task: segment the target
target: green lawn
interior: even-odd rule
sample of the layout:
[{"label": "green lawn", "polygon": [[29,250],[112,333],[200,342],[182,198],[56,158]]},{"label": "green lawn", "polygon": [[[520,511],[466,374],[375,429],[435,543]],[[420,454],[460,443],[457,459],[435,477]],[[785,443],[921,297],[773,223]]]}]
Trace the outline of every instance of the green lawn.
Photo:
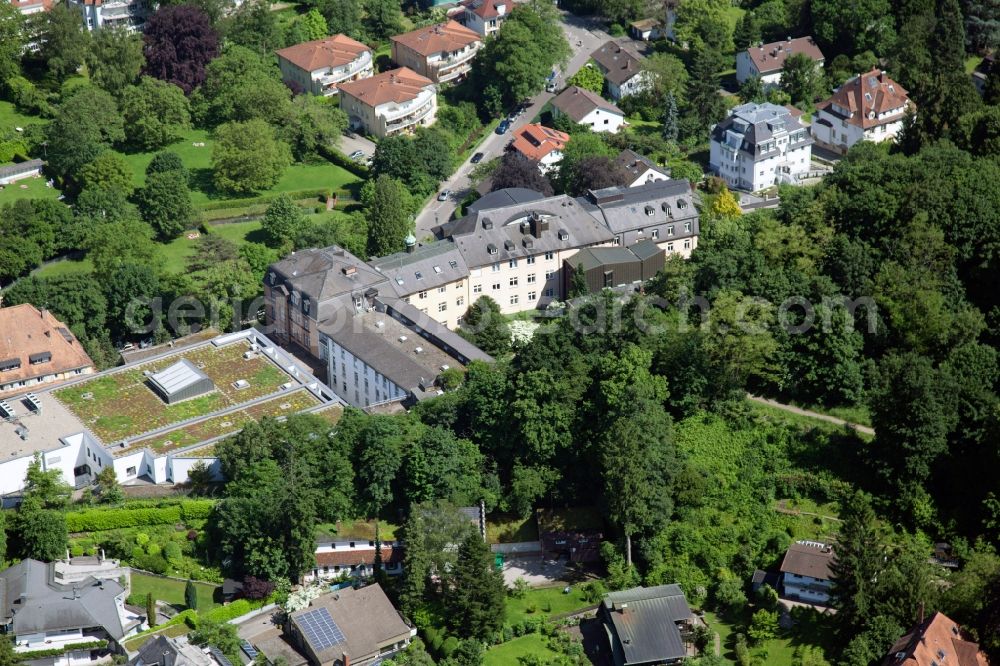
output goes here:
[{"label": "green lawn", "polygon": [[[741,7],[731,6],[725,9],[724,13],[725,20],[729,23],[730,30],[734,30],[739,20],[747,11]],[[738,44],[736,48],[740,48]]]},{"label": "green lawn", "polygon": [[[830,642],[833,635],[828,616],[823,616],[818,613],[807,613],[799,616],[799,621],[791,630],[779,630],[779,637],[765,641],[761,646],[750,648],[751,654],[763,658],[763,662],[771,666],[792,666],[795,649],[801,646],[813,646],[829,652],[832,648]],[[736,663],[735,646],[736,636],[743,628],[727,622],[714,613],[706,612],[705,619],[710,629],[719,633],[722,650],[721,656],[731,663]]]},{"label": "green lawn", "polygon": [[[188,235],[196,232],[188,231],[179,237],[161,246],[167,271],[180,274],[187,272],[187,262],[199,242],[199,238],[189,238]],[[257,220],[211,225],[212,234],[227,239],[239,245],[254,241],[260,242],[259,233],[262,224]]]},{"label": "green lawn", "polygon": [[506,514],[492,514],[487,520],[487,542],[492,543],[513,543],[531,541],[538,541],[539,535],[536,520],[533,515],[527,518]]},{"label": "green lawn", "polygon": [[[154,599],[176,606],[185,607],[184,594],[186,582],[152,576],[134,572],[131,576],[132,587],[131,596],[135,598],[144,600],[147,594],[152,592]],[[198,607],[199,612],[210,609],[220,605],[213,600],[214,593],[218,586],[205,583],[195,583],[197,591]]]},{"label": "green lawn", "polygon": [[133,640],[124,642],[125,648],[130,651],[138,651],[148,641],[158,636],[173,637],[184,635],[190,632],[190,628],[184,623],[170,626],[160,631],[148,633]]},{"label": "green lawn", "polygon": [[519,658],[534,655],[540,657],[544,663],[559,655],[549,648],[544,637],[539,634],[529,634],[488,649],[485,653],[484,666],[520,666]]},{"label": "green lawn", "polygon": [[43,176],[26,178],[4,186],[0,186],[0,205],[12,202],[18,199],[25,198],[56,199],[61,193],[58,189],[46,186],[47,177]]},{"label": "green lawn", "polygon": [[0,101],[0,134],[16,127],[25,127],[30,124],[35,124],[45,122],[39,116],[31,116],[20,113],[12,103],[7,101]]},{"label": "green lawn", "polygon": [[569,595],[563,592],[564,586],[529,589],[522,600],[508,597],[506,605],[507,622],[512,623],[531,618],[547,618],[552,615],[557,615],[581,610],[594,605],[585,599],[580,585],[573,585]]}]

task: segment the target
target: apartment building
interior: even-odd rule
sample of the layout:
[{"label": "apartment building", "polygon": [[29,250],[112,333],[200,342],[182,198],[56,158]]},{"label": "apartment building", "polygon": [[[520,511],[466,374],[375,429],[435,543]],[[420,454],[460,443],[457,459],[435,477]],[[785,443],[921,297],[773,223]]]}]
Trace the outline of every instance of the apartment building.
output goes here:
[{"label": "apartment building", "polygon": [[[38,308],[30,304],[21,304],[0,309],[0,398],[11,396],[33,389],[42,384],[54,384],[93,373],[95,365],[73,333],[47,310]],[[0,412],[0,418],[8,415]]]},{"label": "apartment building", "polygon": [[813,139],[808,130],[788,108],[769,103],[759,104],[750,103],[735,107],[728,117],[712,127],[710,146],[710,170],[725,180],[730,188],[735,190],[756,191],[781,183],[797,184],[800,175],[809,172]]},{"label": "apartment building", "polygon": [[821,70],[825,61],[825,57],[812,37],[808,36],[794,39],[789,38],[781,41],[749,47],[745,50],[738,53],[736,57],[737,82],[742,83],[752,77],[758,77],[763,85],[771,87],[779,85],[786,58],[796,54],[805,54],[815,62],[817,70]]},{"label": "apartment building", "polygon": [[53,0],[10,0],[10,4],[19,10],[22,15],[27,16],[48,11],[53,7]]},{"label": "apartment building", "polygon": [[371,77],[339,84],[340,107],[347,113],[352,129],[360,130],[379,138],[403,132],[408,133],[420,126],[430,126],[435,122],[437,106],[436,89],[433,81],[403,66]]},{"label": "apartment building", "polygon": [[392,61],[398,65],[411,70],[437,83],[453,82],[464,77],[470,71],[472,60],[482,46],[481,35],[453,20],[443,23],[429,26],[391,37]]},{"label": "apartment building", "polygon": [[607,42],[591,54],[591,58],[596,64],[604,77],[609,96],[616,102],[629,95],[635,94],[648,88],[651,82],[649,73],[642,69],[643,58],[631,48],[611,40]]},{"label": "apartment building", "polygon": [[339,84],[374,76],[372,51],[368,46],[341,33],[327,38],[302,43],[275,51],[283,81],[292,89],[301,92],[308,92],[315,95],[331,96],[337,94]]},{"label": "apartment building", "polygon": [[397,294],[406,301],[448,328],[457,328],[468,307],[468,284],[469,270],[464,257],[455,244],[449,240],[440,240],[425,244],[417,244],[412,235],[408,240],[406,251],[371,260],[368,264],[391,281]]},{"label": "apartment building", "polygon": [[533,123],[526,125],[513,133],[513,138],[508,147],[530,161],[537,162],[539,170],[544,174],[555,168],[562,158],[563,150],[570,139],[569,134],[542,125],[538,123]]},{"label": "apartment building", "polygon": [[463,24],[481,36],[486,37],[495,33],[508,15],[512,8],[513,0],[464,0],[461,4],[462,10],[460,17]]},{"label": "apartment building", "polygon": [[625,114],[617,106],[591,91],[577,86],[569,86],[552,100],[552,111],[555,116],[564,116],[576,123],[585,126],[595,132],[617,133],[625,123]]},{"label": "apartment building", "polygon": [[915,107],[904,88],[887,76],[885,72],[877,68],[851,78],[835,91],[831,97],[819,104],[811,126],[811,132],[817,144],[844,155],[858,141],[894,141],[902,129],[905,115]]},{"label": "apartment building", "polygon": [[95,31],[105,27],[122,28],[130,32],[138,32],[142,30],[146,20],[154,10],[154,5],[148,0],[69,0],[69,6],[78,9],[82,14],[85,26],[91,31]]}]

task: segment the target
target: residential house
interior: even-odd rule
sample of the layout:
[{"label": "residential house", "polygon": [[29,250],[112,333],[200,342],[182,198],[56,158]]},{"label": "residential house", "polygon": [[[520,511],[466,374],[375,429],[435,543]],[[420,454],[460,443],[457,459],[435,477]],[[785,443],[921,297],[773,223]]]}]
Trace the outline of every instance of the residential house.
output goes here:
[{"label": "residential house", "polygon": [[629,26],[629,33],[635,39],[645,41],[652,41],[660,39],[664,37],[666,32],[664,23],[660,20],[655,18],[647,18],[641,20],[633,21]]},{"label": "residential house", "polygon": [[436,83],[442,83],[455,81],[467,75],[471,68],[472,59],[482,46],[481,35],[453,20],[443,23],[429,26],[391,37],[392,60],[399,66],[410,69]]},{"label": "residential house", "polygon": [[636,187],[654,181],[670,180],[670,173],[667,168],[658,166],[648,158],[630,149],[624,149],[615,159],[630,175],[631,180],[627,183],[628,187]]},{"label": "residential house", "polygon": [[821,70],[825,61],[825,57],[812,37],[808,36],[794,39],[789,38],[781,41],[749,47],[745,50],[738,52],[736,58],[736,81],[741,84],[751,77],[757,77],[765,87],[773,87],[779,85],[785,61],[792,55],[803,53],[815,62],[817,70]]},{"label": "residential house", "polygon": [[642,57],[629,47],[622,45],[612,40],[607,42],[591,54],[591,58],[597,65],[605,79],[609,95],[613,100],[618,101],[622,98],[642,91],[648,88],[650,84],[650,75],[642,69]]},{"label": "residential house", "polygon": [[[303,581],[307,583],[317,580],[366,579],[374,575],[374,564],[376,553],[375,541],[371,540],[346,536],[332,536],[318,538],[315,553],[315,565],[311,571],[304,574]],[[380,543],[383,571],[388,575],[398,575],[402,574],[403,549],[399,541],[387,540]]]},{"label": "residential house", "polygon": [[145,642],[134,657],[128,662],[128,666],[224,666],[213,658],[212,652],[208,648],[204,648],[191,644],[186,636],[169,637],[161,634],[156,636]]},{"label": "residential house", "polygon": [[513,4],[513,0],[464,0],[460,4],[462,11],[460,15],[461,22],[467,27],[483,37],[494,34],[511,11]]},{"label": "residential house", "polygon": [[[598,530],[559,530],[557,531],[543,531],[540,535],[540,542],[542,547],[543,555],[546,559],[564,560],[568,563],[592,563],[601,561],[600,546],[604,535]],[[583,250],[581,255],[589,250]]]},{"label": "residential house", "polygon": [[412,132],[417,126],[430,126],[435,122],[437,109],[436,88],[431,80],[403,66],[371,77],[339,84],[340,107],[348,114],[350,126],[379,138],[403,132]]},{"label": "residential house", "polygon": [[551,101],[553,115],[557,117],[564,116],[576,123],[587,127],[595,132],[603,132],[616,133],[625,123],[625,114],[617,106],[591,91],[577,86],[569,86]]},{"label": "residential house", "polygon": [[894,141],[902,129],[904,116],[915,108],[905,89],[887,76],[885,72],[876,68],[871,71],[851,78],[835,91],[831,97],[819,104],[811,126],[811,132],[817,144],[842,154],[859,141]]},{"label": "residential house", "polygon": [[975,87],[980,95],[984,95],[988,79],[996,66],[996,56],[992,54],[988,54],[983,59],[975,68],[970,76]]},{"label": "residential house", "polygon": [[649,239],[627,247],[599,247],[585,248],[568,259],[564,261],[563,272],[564,300],[570,297],[569,291],[573,282],[573,274],[581,266],[588,294],[598,293],[604,289],[637,286],[655,276],[665,265],[665,252]]},{"label": "residential house", "polygon": [[[12,396],[32,389],[42,384],[54,384],[95,372],[95,365],[73,333],[49,311],[27,303],[8,307],[0,307],[0,391],[0,398]],[[0,414],[0,419],[11,415]]]},{"label": "residential house", "polygon": [[337,94],[339,84],[374,76],[373,54],[368,46],[343,34],[336,35],[298,44],[276,51],[283,81],[294,90],[318,95],[329,96]]},{"label": "residential house", "polygon": [[988,658],[975,642],[969,640],[959,626],[943,613],[936,612],[925,620],[921,620],[913,630],[898,640],[892,647],[882,663],[883,666],[947,666],[951,664],[958,666],[989,666]]},{"label": "residential house", "polygon": [[598,616],[604,627],[612,666],[645,666],[679,664],[694,653],[690,635],[696,620],[679,585],[671,584],[648,588],[638,587],[607,594],[598,609]]},{"label": "residential house", "polygon": [[526,125],[513,133],[513,139],[507,148],[520,154],[527,159],[538,163],[538,168],[542,173],[546,173],[553,169],[562,158],[563,150],[570,139],[569,134],[542,125],[538,123],[533,123]]},{"label": "residential house", "polygon": [[45,165],[44,161],[40,159],[31,159],[22,162],[0,167],[0,186],[4,186],[26,178],[41,176],[42,169]]},{"label": "residential house", "polygon": [[10,0],[10,4],[19,10],[22,15],[26,16],[51,10],[53,4],[53,0]]},{"label": "residential house", "polygon": [[[56,563],[46,563],[31,559],[26,559],[0,573],[0,629],[13,637],[15,650],[21,660],[30,664],[52,664],[51,650],[64,649],[59,661],[60,666],[83,666],[117,649],[121,641],[146,627],[145,611],[127,606],[124,602],[129,590],[114,575],[106,576],[99,567],[94,567],[92,575],[64,581],[60,579]],[[74,568],[72,564],[63,562],[63,570]],[[31,659],[34,651],[46,655]]]},{"label": "residential house", "polygon": [[92,32],[104,27],[121,28],[129,32],[140,32],[154,8],[152,3],[148,0],[68,0],[69,6],[75,8],[80,11],[83,17],[85,27]]},{"label": "residential house", "polygon": [[490,296],[505,314],[536,308],[542,308],[561,297],[563,290],[561,269],[563,262],[584,247],[608,244],[614,239],[609,229],[576,200],[566,195],[559,195],[538,200],[493,208],[481,208],[465,216],[449,228],[449,236],[462,254],[469,269],[469,301],[473,302],[483,295]]},{"label": "residential house", "polygon": [[457,328],[469,306],[467,281],[469,270],[461,253],[453,242],[444,240],[424,244],[412,243],[402,252],[372,259],[368,264],[392,282],[397,295],[410,302],[440,323],[452,329]]},{"label": "residential house", "polygon": [[409,645],[416,632],[394,607],[377,583],[356,589],[349,587],[325,594],[311,601],[308,608],[289,613],[284,630],[286,638],[305,658],[311,666],[366,666],[379,663]]},{"label": "residential house", "polygon": [[831,565],[835,557],[834,548],[824,543],[809,541],[797,541],[789,546],[780,567],[781,577],[782,596],[794,600],[812,604],[825,605],[829,603],[831,585]]},{"label": "residential house", "polygon": [[811,148],[814,141],[808,130],[788,108],[769,103],[759,104],[750,103],[734,107],[727,118],[713,126],[711,131],[709,167],[711,171],[724,179],[732,190],[756,191],[781,183],[796,184],[801,174],[809,172],[811,161]]},{"label": "residential house", "polygon": [[647,240],[654,243],[668,254],[679,254],[687,258],[696,247],[700,230],[696,194],[690,182],[683,179],[668,180],[653,180],[634,187],[611,187],[588,192],[586,196],[577,199],[581,206],[604,224],[613,233],[612,246],[630,247]]}]

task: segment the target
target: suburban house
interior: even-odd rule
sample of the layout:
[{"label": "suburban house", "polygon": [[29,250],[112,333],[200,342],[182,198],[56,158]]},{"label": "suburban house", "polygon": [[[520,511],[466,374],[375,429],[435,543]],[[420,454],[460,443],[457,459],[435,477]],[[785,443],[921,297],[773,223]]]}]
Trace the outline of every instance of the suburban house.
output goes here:
[{"label": "suburban house", "polygon": [[216,660],[211,649],[197,646],[190,643],[187,636],[170,637],[163,635],[157,635],[143,644],[136,655],[128,662],[128,666],[232,666],[226,659],[224,664]]},{"label": "suburban house", "polygon": [[45,12],[50,10],[54,4],[53,0],[10,0],[10,4],[19,10],[22,15],[27,16],[33,14]]},{"label": "suburban house", "polygon": [[665,25],[661,20],[653,18],[640,19],[629,24],[629,32],[634,39],[645,41],[651,41],[666,37]]},{"label": "suburban house", "polygon": [[609,95],[613,100],[617,101],[626,96],[640,92],[648,87],[650,82],[648,72],[642,71],[642,57],[630,48],[622,45],[612,40],[607,42],[591,54],[591,58],[597,65],[605,79]]},{"label": "suburban house", "polygon": [[628,187],[636,187],[654,181],[670,180],[669,170],[654,163],[648,158],[630,149],[624,149],[615,159],[631,176]]},{"label": "suburban house", "polygon": [[696,195],[689,181],[682,179],[668,180],[655,180],[633,187],[611,187],[589,192],[577,200],[581,206],[604,224],[613,234],[612,245],[627,247],[646,241],[651,241],[668,254],[680,254],[687,259],[696,246],[700,231]]},{"label": "suburban house", "polygon": [[339,84],[340,107],[347,113],[351,127],[380,138],[402,132],[412,132],[416,127],[432,125],[436,118],[437,102],[435,85],[431,80],[403,66],[371,77]]},{"label": "suburban house", "polygon": [[[408,646],[416,632],[394,607],[377,583],[356,589],[349,587],[325,594],[311,601],[309,607],[290,613],[285,626],[285,636],[311,666],[365,666],[378,663]],[[265,648],[265,656],[271,657]]]},{"label": "suburban house", "polygon": [[[65,649],[58,662],[62,666],[76,666],[89,663],[115,650],[123,639],[140,631],[146,626],[145,610],[126,606],[125,599],[128,593],[128,577],[116,561],[78,561],[67,561],[48,563],[26,559],[0,573],[0,625],[5,633],[13,637],[15,652],[27,663],[53,663],[50,650]],[[45,655],[32,660],[31,652],[40,652]],[[119,580],[120,575],[125,581],[124,586]]]},{"label": "suburban house", "polygon": [[874,69],[869,72],[851,78],[835,91],[831,97],[819,104],[811,126],[811,132],[817,144],[842,154],[859,141],[893,141],[902,129],[904,116],[914,108],[905,89],[886,75],[882,70]]},{"label": "suburban house", "polygon": [[625,114],[617,106],[591,91],[577,86],[569,86],[551,101],[554,116],[564,116],[576,123],[587,127],[595,132],[603,132],[616,133],[625,123]]},{"label": "suburban house", "polygon": [[563,150],[570,139],[568,134],[542,125],[538,123],[533,123],[526,125],[513,133],[513,139],[508,146],[508,150],[513,150],[529,160],[538,163],[539,170],[543,173],[550,171],[562,158]]},{"label": "suburban house", "polygon": [[809,541],[797,541],[789,546],[780,567],[782,592],[782,596],[794,600],[812,604],[825,605],[829,603],[832,576],[830,568],[835,556],[833,547],[824,543]]},{"label": "suburban house", "polygon": [[695,624],[695,618],[680,587],[676,583],[648,588],[638,587],[607,594],[598,609],[598,616],[604,627],[610,651],[611,663],[615,666],[634,666],[679,664],[695,653],[689,635]]},{"label": "suburban house", "polygon": [[881,666],[945,666],[951,664],[958,666],[990,666],[987,657],[979,648],[977,643],[967,640],[960,627],[943,613],[937,612],[925,620],[922,619],[912,631],[901,638],[893,645]]},{"label": "suburban house", "polygon": [[460,15],[461,22],[467,27],[483,37],[493,34],[498,30],[503,21],[508,15],[512,8],[513,0],[464,0],[460,4],[462,11]]},{"label": "suburban house", "polygon": [[467,280],[469,276],[469,270],[462,254],[452,241],[439,240],[425,244],[412,243],[408,245],[405,251],[370,260],[368,264],[391,281],[398,296],[410,302],[440,323],[452,329],[457,328],[469,306]]},{"label": "suburban house", "polygon": [[42,159],[31,159],[25,161],[0,167],[0,186],[7,185],[22,179],[40,176],[45,163]]},{"label": "suburban house", "polygon": [[808,130],[788,108],[769,103],[759,104],[750,103],[734,107],[727,118],[713,126],[711,133],[709,166],[711,171],[724,179],[732,190],[756,191],[781,183],[796,184],[801,174],[809,172],[811,161],[811,148],[814,141]]},{"label": "suburban house", "polygon": [[823,68],[825,57],[812,37],[808,36],[765,44],[751,45],[745,50],[738,52],[736,58],[736,78],[740,84],[752,77],[758,77],[765,86],[779,86],[785,61],[792,55],[802,53],[806,55],[815,62],[817,70]]},{"label": "suburban house", "polygon": [[[95,365],[73,333],[47,310],[37,308],[29,303],[0,308],[0,398],[12,396],[29,390],[41,384],[53,384],[95,372]],[[11,417],[0,404],[0,418]]]},{"label": "suburban house", "polygon": [[[318,537],[315,553],[315,568],[303,575],[303,582],[309,583],[316,580],[363,579],[371,577],[374,573],[373,567],[376,553],[375,540],[339,536]],[[380,545],[384,572],[389,575],[397,575],[402,574],[403,549],[399,542],[385,539]]]},{"label": "suburban house", "polygon": [[408,68],[436,83],[450,82],[462,78],[470,71],[472,60],[477,52],[482,46],[481,35],[453,20],[443,23],[429,26],[391,37],[392,61],[401,67]]},{"label": "suburban house", "polygon": [[75,8],[81,12],[86,28],[91,31],[99,30],[104,27],[121,28],[129,32],[138,32],[142,30],[146,20],[153,10],[153,4],[147,0],[68,0],[70,6]]},{"label": "suburban house", "polygon": [[582,267],[588,294],[598,293],[606,288],[616,288],[637,285],[652,278],[664,267],[666,253],[650,240],[646,240],[627,247],[601,247],[585,248],[568,259],[564,261],[563,269],[564,273],[563,284],[566,291],[562,298],[569,298],[569,290],[572,284],[573,276],[578,267]]},{"label": "suburban house", "polygon": [[337,94],[339,84],[374,76],[373,55],[371,49],[366,45],[342,34],[338,34],[321,39],[302,43],[275,51],[283,81],[293,90],[326,96]]}]

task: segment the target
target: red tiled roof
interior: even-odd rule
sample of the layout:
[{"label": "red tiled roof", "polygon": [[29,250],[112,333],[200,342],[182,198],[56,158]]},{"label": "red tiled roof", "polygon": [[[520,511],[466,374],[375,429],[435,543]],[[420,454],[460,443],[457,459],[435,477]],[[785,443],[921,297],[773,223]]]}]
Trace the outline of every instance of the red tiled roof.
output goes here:
[{"label": "red tiled roof", "polygon": [[825,58],[813,38],[808,36],[789,40],[785,40],[751,47],[746,50],[757,69],[762,74],[777,72],[782,70],[786,59],[791,55],[803,53],[815,61],[823,62]]},{"label": "red tiled roof", "polygon": [[370,50],[368,46],[342,34],[338,34],[322,39],[301,43],[276,51],[277,55],[307,71],[313,71],[327,67],[338,67],[352,62],[365,52]]},{"label": "red tiled roof", "polygon": [[409,68],[402,67],[367,78],[340,84],[339,91],[356,98],[370,106],[375,107],[388,102],[402,102],[415,99],[424,88],[434,84],[431,80],[418,74]]},{"label": "red tiled roof", "polygon": [[989,666],[989,662],[976,643],[964,639],[960,627],[944,614],[937,612],[893,645],[883,664],[887,666],[925,666],[954,664],[956,666]]},{"label": "red tiled roof", "polygon": [[500,16],[497,6],[507,6],[510,0],[464,0],[461,4],[469,11],[485,19],[496,18]]},{"label": "red tiled roof", "polygon": [[402,45],[421,55],[426,56],[441,52],[457,51],[480,40],[480,36],[475,32],[452,20],[443,23],[429,26],[391,37],[391,41]]},{"label": "red tiled roof", "polygon": [[[907,90],[891,79],[880,69],[873,70],[850,79],[839,88],[833,95],[818,106],[820,110],[829,108],[832,103],[852,114],[844,119],[849,123],[866,129],[870,127],[897,120],[911,103],[908,97]],[[880,119],[879,115],[894,109],[903,109],[899,113],[889,118]],[[831,113],[842,115],[830,109]]]},{"label": "red tiled roof", "polygon": [[514,133],[514,137],[511,148],[533,161],[539,161],[554,150],[562,150],[571,137],[565,133],[536,123],[527,125]]},{"label": "red tiled roof", "polygon": [[[94,364],[79,342],[66,326],[46,310],[40,310],[28,303],[0,308],[0,366],[6,361],[18,361],[18,367],[0,372],[0,385],[45,375],[61,373],[80,368],[92,368]],[[36,359],[36,365],[31,363],[32,358]]]},{"label": "red tiled roof", "polygon": [[[374,562],[375,548],[366,549],[336,550],[315,553],[315,557],[317,566],[339,566],[343,567],[364,564],[370,565]],[[403,551],[402,547],[382,546],[382,556],[384,564],[396,564],[403,561]]]}]

